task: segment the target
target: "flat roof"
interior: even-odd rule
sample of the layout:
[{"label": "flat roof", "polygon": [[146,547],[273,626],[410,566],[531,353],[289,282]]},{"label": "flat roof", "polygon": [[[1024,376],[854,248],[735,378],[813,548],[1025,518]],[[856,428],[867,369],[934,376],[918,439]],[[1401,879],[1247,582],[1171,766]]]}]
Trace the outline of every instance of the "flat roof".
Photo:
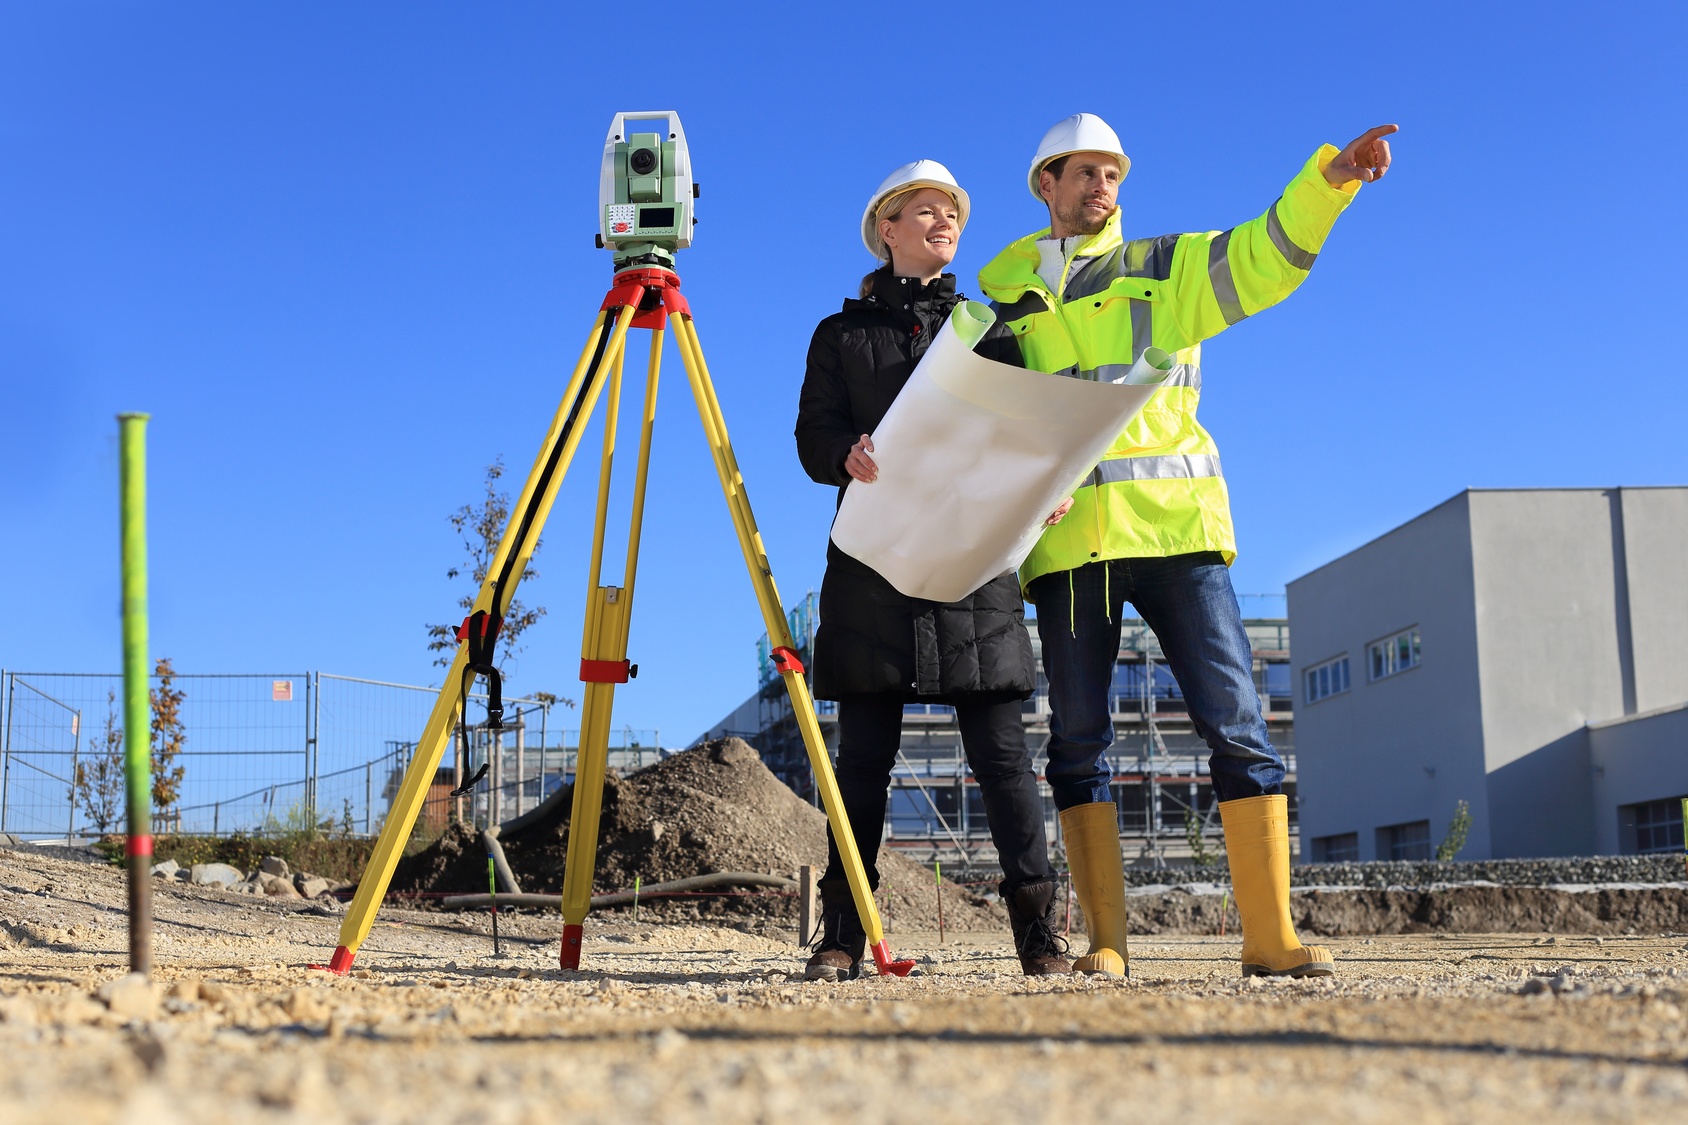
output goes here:
[{"label": "flat roof", "polygon": [[1553,492],[1580,493],[1606,493],[1618,491],[1688,490],[1688,485],[1614,485],[1608,486],[1556,487],[1552,486],[1512,487],[1468,487],[1382,533],[1336,556],[1286,583],[1286,588],[1373,545],[1413,523],[1425,518],[1447,505],[1471,493],[1530,493]]}]

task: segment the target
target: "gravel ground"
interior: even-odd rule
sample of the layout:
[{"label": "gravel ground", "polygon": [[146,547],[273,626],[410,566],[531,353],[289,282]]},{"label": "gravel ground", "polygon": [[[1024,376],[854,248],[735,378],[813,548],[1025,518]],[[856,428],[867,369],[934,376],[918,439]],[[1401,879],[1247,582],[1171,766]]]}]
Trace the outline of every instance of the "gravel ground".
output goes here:
[{"label": "gravel ground", "polygon": [[333,949],[339,920],[321,907],[158,884],[155,988],[126,986],[119,873],[18,851],[0,852],[0,1047],[8,1061],[0,1087],[7,1122],[420,1121],[1128,1120],[1451,1122],[1682,1120],[1688,1111],[1688,943],[1684,936],[1442,935],[1334,939],[1341,975],[1327,982],[1241,981],[1234,939],[1162,936],[1135,942],[1129,984],[1022,979],[1002,935],[891,931],[893,949],[921,960],[917,977],[819,985],[792,979],[802,957],[789,936],[692,925],[635,925],[625,918],[589,921],[584,972],[556,970],[558,920],[549,916],[506,917],[507,957],[491,957],[484,916],[385,911],[347,979],[306,970]]}]

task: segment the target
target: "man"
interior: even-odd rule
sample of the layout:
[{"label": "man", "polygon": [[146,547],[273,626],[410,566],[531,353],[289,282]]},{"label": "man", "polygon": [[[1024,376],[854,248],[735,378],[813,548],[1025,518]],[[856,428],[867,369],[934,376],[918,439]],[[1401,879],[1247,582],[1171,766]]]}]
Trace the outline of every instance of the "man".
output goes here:
[{"label": "man", "polygon": [[1049,211],[1050,227],[1011,244],[980,273],[981,285],[1019,341],[1028,368],[1102,380],[1120,379],[1150,344],[1174,354],[1174,370],[1051,524],[1019,573],[1023,591],[1036,608],[1052,713],[1048,771],[1091,944],[1074,971],[1128,976],[1123,866],[1106,754],[1114,736],[1108,701],[1126,600],[1155,632],[1187,703],[1193,725],[1212,750],[1210,766],[1242,928],[1243,975],[1323,976],[1335,970],[1328,950],[1300,945],[1289,917],[1289,858],[1283,761],[1271,745],[1251,673],[1252,655],[1227,569],[1236,551],[1216,444],[1195,419],[1201,384],[1200,341],[1283,299],[1305,278],[1334,222],[1364,183],[1380,178],[1390,165],[1389,124],[1370,130],[1341,150],[1323,145],[1264,214],[1231,230],[1124,240],[1116,193],[1131,164],[1114,132],[1097,116],[1079,113],[1048,131],[1030,167],[1028,186]]}]

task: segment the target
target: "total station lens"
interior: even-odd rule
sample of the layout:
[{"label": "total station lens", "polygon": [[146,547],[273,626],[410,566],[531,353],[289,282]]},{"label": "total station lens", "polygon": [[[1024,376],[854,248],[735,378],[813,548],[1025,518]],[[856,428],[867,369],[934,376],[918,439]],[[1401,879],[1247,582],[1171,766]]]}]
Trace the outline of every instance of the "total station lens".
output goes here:
[{"label": "total station lens", "polygon": [[640,148],[633,151],[629,157],[629,166],[634,174],[642,176],[651,174],[656,168],[658,163],[658,156],[651,148]]}]

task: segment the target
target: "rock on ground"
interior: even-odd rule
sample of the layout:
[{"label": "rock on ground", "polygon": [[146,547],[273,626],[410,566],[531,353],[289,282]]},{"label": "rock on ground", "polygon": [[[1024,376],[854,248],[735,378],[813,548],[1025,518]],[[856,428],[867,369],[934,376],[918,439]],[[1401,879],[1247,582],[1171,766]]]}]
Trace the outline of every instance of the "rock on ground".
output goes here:
[{"label": "rock on ground", "polygon": [[244,872],[230,865],[221,863],[193,864],[190,870],[189,881],[195,885],[203,886],[212,885],[220,885],[224,887],[232,887],[244,881],[246,877]]}]

